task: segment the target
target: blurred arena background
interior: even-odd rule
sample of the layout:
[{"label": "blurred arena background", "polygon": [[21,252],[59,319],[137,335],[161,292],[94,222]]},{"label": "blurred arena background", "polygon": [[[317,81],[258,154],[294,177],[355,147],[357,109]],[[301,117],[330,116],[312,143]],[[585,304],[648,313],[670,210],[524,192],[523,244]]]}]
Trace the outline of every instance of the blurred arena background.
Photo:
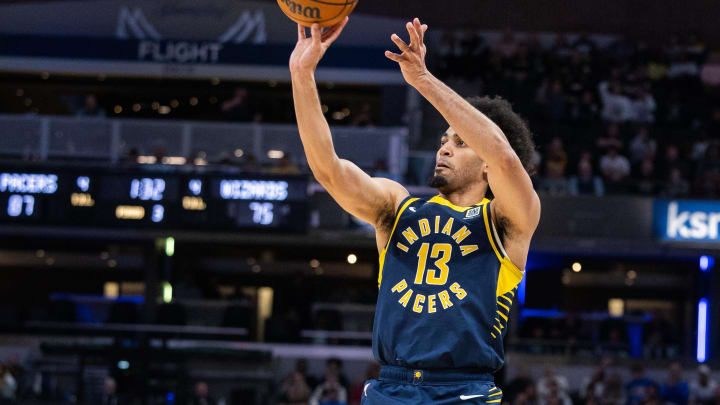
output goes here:
[{"label": "blurred arena background", "polygon": [[[377,374],[370,347],[379,259],[371,227],[345,214],[310,176],[294,121],[287,63],[297,30],[272,1],[208,0],[143,0],[1,1],[0,13],[0,404],[316,404],[333,391],[348,404],[359,404],[363,381]],[[508,98],[529,122],[538,146],[534,181],[544,208],[506,337],[507,366],[495,377],[509,405],[719,405],[720,284],[715,274],[720,238],[720,49],[717,0],[507,2],[498,0],[439,2],[412,0],[385,2],[362,0],[317,73],[324,113],[331,123],[338,153],[374,175],[397,179],[417,195],[430,196],[435,191],[425,186],[445,123],[417,93],[405,85],[396,65],[383,57],[391,32],[403,33],[403,23],[416,15],[428,23],[428,67],[463,95],[496,94]],[[339,375],[340,386],[325,383]]]}]

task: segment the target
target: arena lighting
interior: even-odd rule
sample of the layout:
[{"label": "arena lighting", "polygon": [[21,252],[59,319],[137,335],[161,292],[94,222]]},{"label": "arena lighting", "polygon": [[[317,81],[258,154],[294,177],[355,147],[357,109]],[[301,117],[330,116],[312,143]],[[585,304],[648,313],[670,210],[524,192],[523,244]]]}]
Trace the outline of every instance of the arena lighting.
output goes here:
[{"label": "arena lighting", "polygon": [[578,262],[574,262],[572,265],[572,270],[575,272],[580,272],[582,269],[582,265]]},{"label": "arena lighting", "polygon": [[168,303],[172,302],[172,296],[173,290],[172,285],[168,282],[163,282],[163,301],[164,303]]},{"label": "arena lighting", "polygon": [[347,257],[347,262],[350,264],[355,264],[357,261],[357,257],[356,255],[351,253]]},{"label": "arena lighting", "polygon": [[129,369],[130,365],[131,364],[127,361],[125,360],[121,360],[117,363],[117,367],[122,370],[126,370]]},{"label": "arena lighting", "polygon": [[175,241],[173,237],[169,237],[165,239],[165,252],[168,257],[172,257],[174,255],[175,247]]},{"label": "arena lighting", "polygon": [[710,256],[704,255],[700,257],[699,262],[699,268],[702,272],[707,271],[714,266],[714,258]]},{"label": "arena lighting", "polygon": [[269,150],[267,156],[271,159],[280,159],[284,157],[285,155],[286,154],[282,151],[276,150]]},{"label": "arena lighting", "polygon": [[708,303],[707,298],[700,298],[698,305],[698,314],[697,337],[697,360],[700,364],[706,362],[707,336]]}]

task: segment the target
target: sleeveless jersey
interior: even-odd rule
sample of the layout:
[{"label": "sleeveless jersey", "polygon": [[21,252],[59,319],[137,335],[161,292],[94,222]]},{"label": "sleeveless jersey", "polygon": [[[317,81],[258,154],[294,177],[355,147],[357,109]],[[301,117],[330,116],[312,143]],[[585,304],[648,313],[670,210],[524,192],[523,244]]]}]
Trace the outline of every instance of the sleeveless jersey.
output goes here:
[{"label": "sleeveless jersey", "polygon": [[491,201],[486,199],[472,207],[458,207],[438,195],[427,201],[409,197],[400,204],[388,242],[380,256],[379,290],[373,330],[373,350],[376,360],[382,364],[419,369],[472,369],[493,372],[502,367],[504,360],[503,337],[507,329],[508,316],[517,288],[524,274],[508,259],[491,218]]}]

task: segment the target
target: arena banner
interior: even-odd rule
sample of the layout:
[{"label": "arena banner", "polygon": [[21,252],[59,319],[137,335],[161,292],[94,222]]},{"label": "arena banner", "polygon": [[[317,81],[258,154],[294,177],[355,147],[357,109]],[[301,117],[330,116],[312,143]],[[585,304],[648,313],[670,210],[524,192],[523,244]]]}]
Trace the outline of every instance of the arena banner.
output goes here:
[{"label": "arena banner", "polygon": [[719,228],[720,222],[720,202],[716,201],[684,200],[655,200],[653,208],[654,226],[654,233],[657,238],[667,241],[696,242],[720,242]]},{"label": "arena banner", "polygon": [[[108,38],[0,34],[0,71],[45,72],[55,73],[161,76],[167,77],[214,78],[257,80],[289,80],[288,59],[295,44],[267,44],[237,43],[205,40]],[[318,70],[318,80],[342,83],[395,84],[403,82],[402,76],[395,63],[383,56],[385,48],[365,46],[338,45],[327,52]]]}]

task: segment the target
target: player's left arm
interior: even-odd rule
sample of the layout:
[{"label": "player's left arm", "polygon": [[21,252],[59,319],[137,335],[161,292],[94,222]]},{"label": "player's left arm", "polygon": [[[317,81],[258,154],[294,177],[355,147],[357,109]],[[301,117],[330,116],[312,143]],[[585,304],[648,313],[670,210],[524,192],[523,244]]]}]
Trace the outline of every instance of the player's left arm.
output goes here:
[{"label": "player's left arm", "polygon": [[425,66],[425,53],[424,34],[428,27],[416,19],[412,22],[407,22],[406,27],[410,36],[410,45],[394,34],[391,38],[403,53],[399,55],[386,50],[386,56],[399,64],[405,80],[425,97],[441,114],[456,132],[481,158],[488,166],[488,181],[495,197],[493,203],[496,217],[500,219],[506,234],[514,239],[525,240],[529,245],[529,240],[536,228],[540,217],[540,202],[527,172],[502,131],[495,123],[430,73]]}]

